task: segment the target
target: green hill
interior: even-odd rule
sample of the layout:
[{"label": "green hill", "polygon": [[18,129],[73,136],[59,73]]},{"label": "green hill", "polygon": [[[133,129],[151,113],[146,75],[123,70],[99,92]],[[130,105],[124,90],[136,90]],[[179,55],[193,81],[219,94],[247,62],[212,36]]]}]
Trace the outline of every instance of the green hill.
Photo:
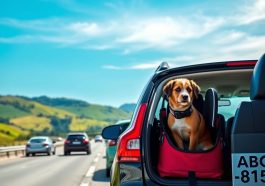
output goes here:
[{"label": "green hill", "polygon": [[29,132],[24,131],[14,126],[10,126],[10,125],[4,123],[0,123],[0,146],[3,145],[10,145],[14,143],[14,141],[18,140],[22,140],[26,139],[29,133]]},{"label": "green hill", "polygon": [[135,109],[136,105],[135,103],[127,103],[122,105],[118,108],[126,112],[133,113]]},{"label": "green hill", "polygon": [[0,123],[2,124],[0,127],[0,141],[2,141],[0,145],[13,143],[15,141],[24,139],[28,136],[35,135],[59,135],[63,136],[67,133],[73,131],[85,131],[90,135],[100,134],[102,128],[121,119],[130,119],[131,114],[118,108],[93,104],[90,104],[84,101],[64,98],[51,98],[44,96],[33,98],[18,96],[0,96]]},{"label": "green hill", "polygon": [[91,119],[100,120],[112,123],[116,122],[118,120],[125,119],[129,119],[131,115],[132,114],[123,111],[119,109],[107,106],[94,105],[90,105],[85,107],[73,106],[64,106],[56,107],[62,109],[63,109],[76,114],[77,115],[82,118],[86,118]]},{"label": "green hill", "polygon": [[10,122],[11,123],[16,126],[23,129],[27,130],[31,130],[33,129],[35,131],[52,130],[52,127],[50,119],[46,117],[39,117],[33,115],[27,116],[11,119]]},{"label": "green hill", "polygon": [[69,112],[64,110],[62,110],[44,105],[41,104],[22,97],[14,96],[0,96],[0,104],[1,108],[0,115],[1,118],[12,118],[22,116],[33,115],[52,116],[56,116],[60,118],[63,118],[67,116],[74,116],[75,114]]},{"label": "green hill", "polygon": [[8,119],[6,118],[10,118],[19,117],[30,115],[30,113],[26,111],[22,110],[19,109],[12,105],[6,104],[1,104],[1,101],[0,104],[0,117]]},{"label": "green hill", "polygon": [[109,122],[112,123],[122,119],[130,119],[131,115],[132,114],[121,109],[112,107],[110,106],[105,106],[94,104],[90,104],[84,101],[77,100],[73,99],[61,98],[51,98],[44,96],[40,96],[42,97],[36,97],[31,99],[42,104],[50,106],[68,111],[75,114],[80,117],[83,118],[91,119]]},{"label": "green hill", "polygon": [[52,106],[72,106],[85,107],[89,105],[90,104],[84,101],[74,99],[64,98],[50,98],[46,96],[41,96],[39,97],[27,98],[26,97],[24,98],[29,99],[40,103],[45,105]]}]

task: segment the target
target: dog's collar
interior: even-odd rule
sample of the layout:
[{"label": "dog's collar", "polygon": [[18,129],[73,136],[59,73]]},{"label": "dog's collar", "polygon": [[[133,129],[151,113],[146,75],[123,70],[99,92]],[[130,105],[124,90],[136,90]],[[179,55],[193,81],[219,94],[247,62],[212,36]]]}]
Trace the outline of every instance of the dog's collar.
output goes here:
[{"label": "dog's collar", "polygon": [[170,113],[177,119],[181,119],[187,117],[188,117],[192,114],[193,108],[192,110],[192,106],[191,106],[187,109],[183,111],[178,111],[174,110],[169,106]]}]

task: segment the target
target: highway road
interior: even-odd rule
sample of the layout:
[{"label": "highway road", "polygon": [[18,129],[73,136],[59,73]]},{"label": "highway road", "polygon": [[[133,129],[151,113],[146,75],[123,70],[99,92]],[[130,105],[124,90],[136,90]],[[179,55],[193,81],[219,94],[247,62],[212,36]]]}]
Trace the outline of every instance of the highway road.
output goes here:
[{"label": "highway road", "polygon": [[3,186],[104,186],[109,185],[109,178],[106,177],[105,170],[105,165],[106,161],[105,156],[105,144],[103,143],[91,141],[92,149],[92,154],[86,156],[86,153],[80,152],[73,153],[69,156],[63,156],[63,147],[58,147],[57,150],[56,155],[49,156],[43,155],[38,155],[34,157],[22,157],[14,159],[0,161],[0,185]]}]

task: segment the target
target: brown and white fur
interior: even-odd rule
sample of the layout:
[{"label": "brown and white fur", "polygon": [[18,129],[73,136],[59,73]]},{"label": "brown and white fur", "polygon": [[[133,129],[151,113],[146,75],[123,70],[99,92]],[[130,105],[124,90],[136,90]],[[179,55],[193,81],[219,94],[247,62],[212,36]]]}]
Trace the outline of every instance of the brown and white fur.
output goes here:
[{"label": "brown and white fur", "polygon": [[[211,137],[209,131],[206,126],[204,119],[200,112],[192,105],[193,99],[197,99],[200,89],[200,88],[193,80],[183,79],[177,79],[171,80],[165,85],[163,89],[164,93],[168,98],[168,102],[171,109],[172,109],[169,114],[168,119],[168,124],[169,128],[172,132],[173,137],[176,143],[180,149],[184,149],[184,140],[189,142],[189,148],[188,146],[189,151],[200,150],[205,150],[209,149],[213,146],[211,141]],[[176,119],[174,116],[174,111],[184,111],[190,108],[191,105],[192,111],[190,116],[185,117],[181,119]]]}]

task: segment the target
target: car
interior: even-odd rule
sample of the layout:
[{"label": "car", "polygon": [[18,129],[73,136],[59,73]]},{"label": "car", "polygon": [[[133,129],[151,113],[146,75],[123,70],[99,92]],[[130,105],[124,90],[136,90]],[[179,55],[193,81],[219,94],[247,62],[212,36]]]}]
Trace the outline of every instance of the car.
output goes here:
[{"label": "car", "polygon": [[[114,157],[116,152],[117,145],[117,141],[115,140],[108,140],[106,146],[106,176],[108,177],[110,176],[110,172],[111,166],[113,162]],[[123,133],[126,129],[130,123],[130,120],[121,120],[114,124],[120,126],[119,135]]]},{"label": "car", "polygon": [[56,153],[56,149],[55,144],[54,146],[55,141],[52,141],[50,137],[44,136],[34,136],[36,137],[31,137],[28,141],[26,145],[26,149],[25,151],[27,158],[30,155],[34,156],[35,154],[40,153],[46,153],[48,155],[54,154]]},{"label": "car", "polygon": [[80,152],[85,151],[88,155],[91,154],[91,146],[90,141],[86,133],[84,132],[76,132],[74,133],[70,133],[68,134],[64,143],[64,155],[70,155],[72,151],[73,152]]},{"label": "car", "polygon": [[[110,177],[110,185],[180,185],[184,186],[195,185],[235,186],[248,185],[255,186],[264,185],[265,179],[264,165],[265,159],[265,148],[264,144],[265,136],[264,114],[265,104],[265,53],[259,60],[229,61],[208,63],[170,68],[166,62],[161,63],[143,90],[139,99],[130,124],[127,130],[121,135],[119,135],[119,125],[105,127],[102,132],[103,138],[108,139],[117,140],[117,151],[111,168]],[[220,144],[222,148],[220,151],[220,166],[223,167],[223,174],[217,178],[197,177],[197,172],[192,169],[184,176],[161,176],[159,161],[161,161],[161,145],[165,140],[163,130],[161,130],[162,121],[164,117],[161,111],[168,114],[163,106],[166,99],[163,93],[163,87],[170,80],[177,78],[188,78],[196,81],[201,88],[201,94],[203,99],[203,103],[208,103],[211,107],[203,107],[203,111],[212,113],[208,115],[213,118],[205,118],[206,121],[213,123],[215,128],[217,122],[220,133]],[[205,97],[209,89],[214,90],[210,97]],[[207,162],[207,159],[203,155],[199,161]],[[170,159],[163,162],[170,167]],[[188,156],[194,154],[183,151]],[[175,173],[174,171],[167,170],[167,173]],[[172,159],[171,154],[165,154]],[[182,157],[174,156],[173,158],[177,159]],[[169,146],[174,147],[174,145],[170,142]],[[204,168],[203,164],[198,168]],[[211,101],[207,98],[213,98]]]},{"label": "car", "polygon": [[96,135],[94,140],[96,141],[94,142],[103,142],[103,139],[101,135]]}]

